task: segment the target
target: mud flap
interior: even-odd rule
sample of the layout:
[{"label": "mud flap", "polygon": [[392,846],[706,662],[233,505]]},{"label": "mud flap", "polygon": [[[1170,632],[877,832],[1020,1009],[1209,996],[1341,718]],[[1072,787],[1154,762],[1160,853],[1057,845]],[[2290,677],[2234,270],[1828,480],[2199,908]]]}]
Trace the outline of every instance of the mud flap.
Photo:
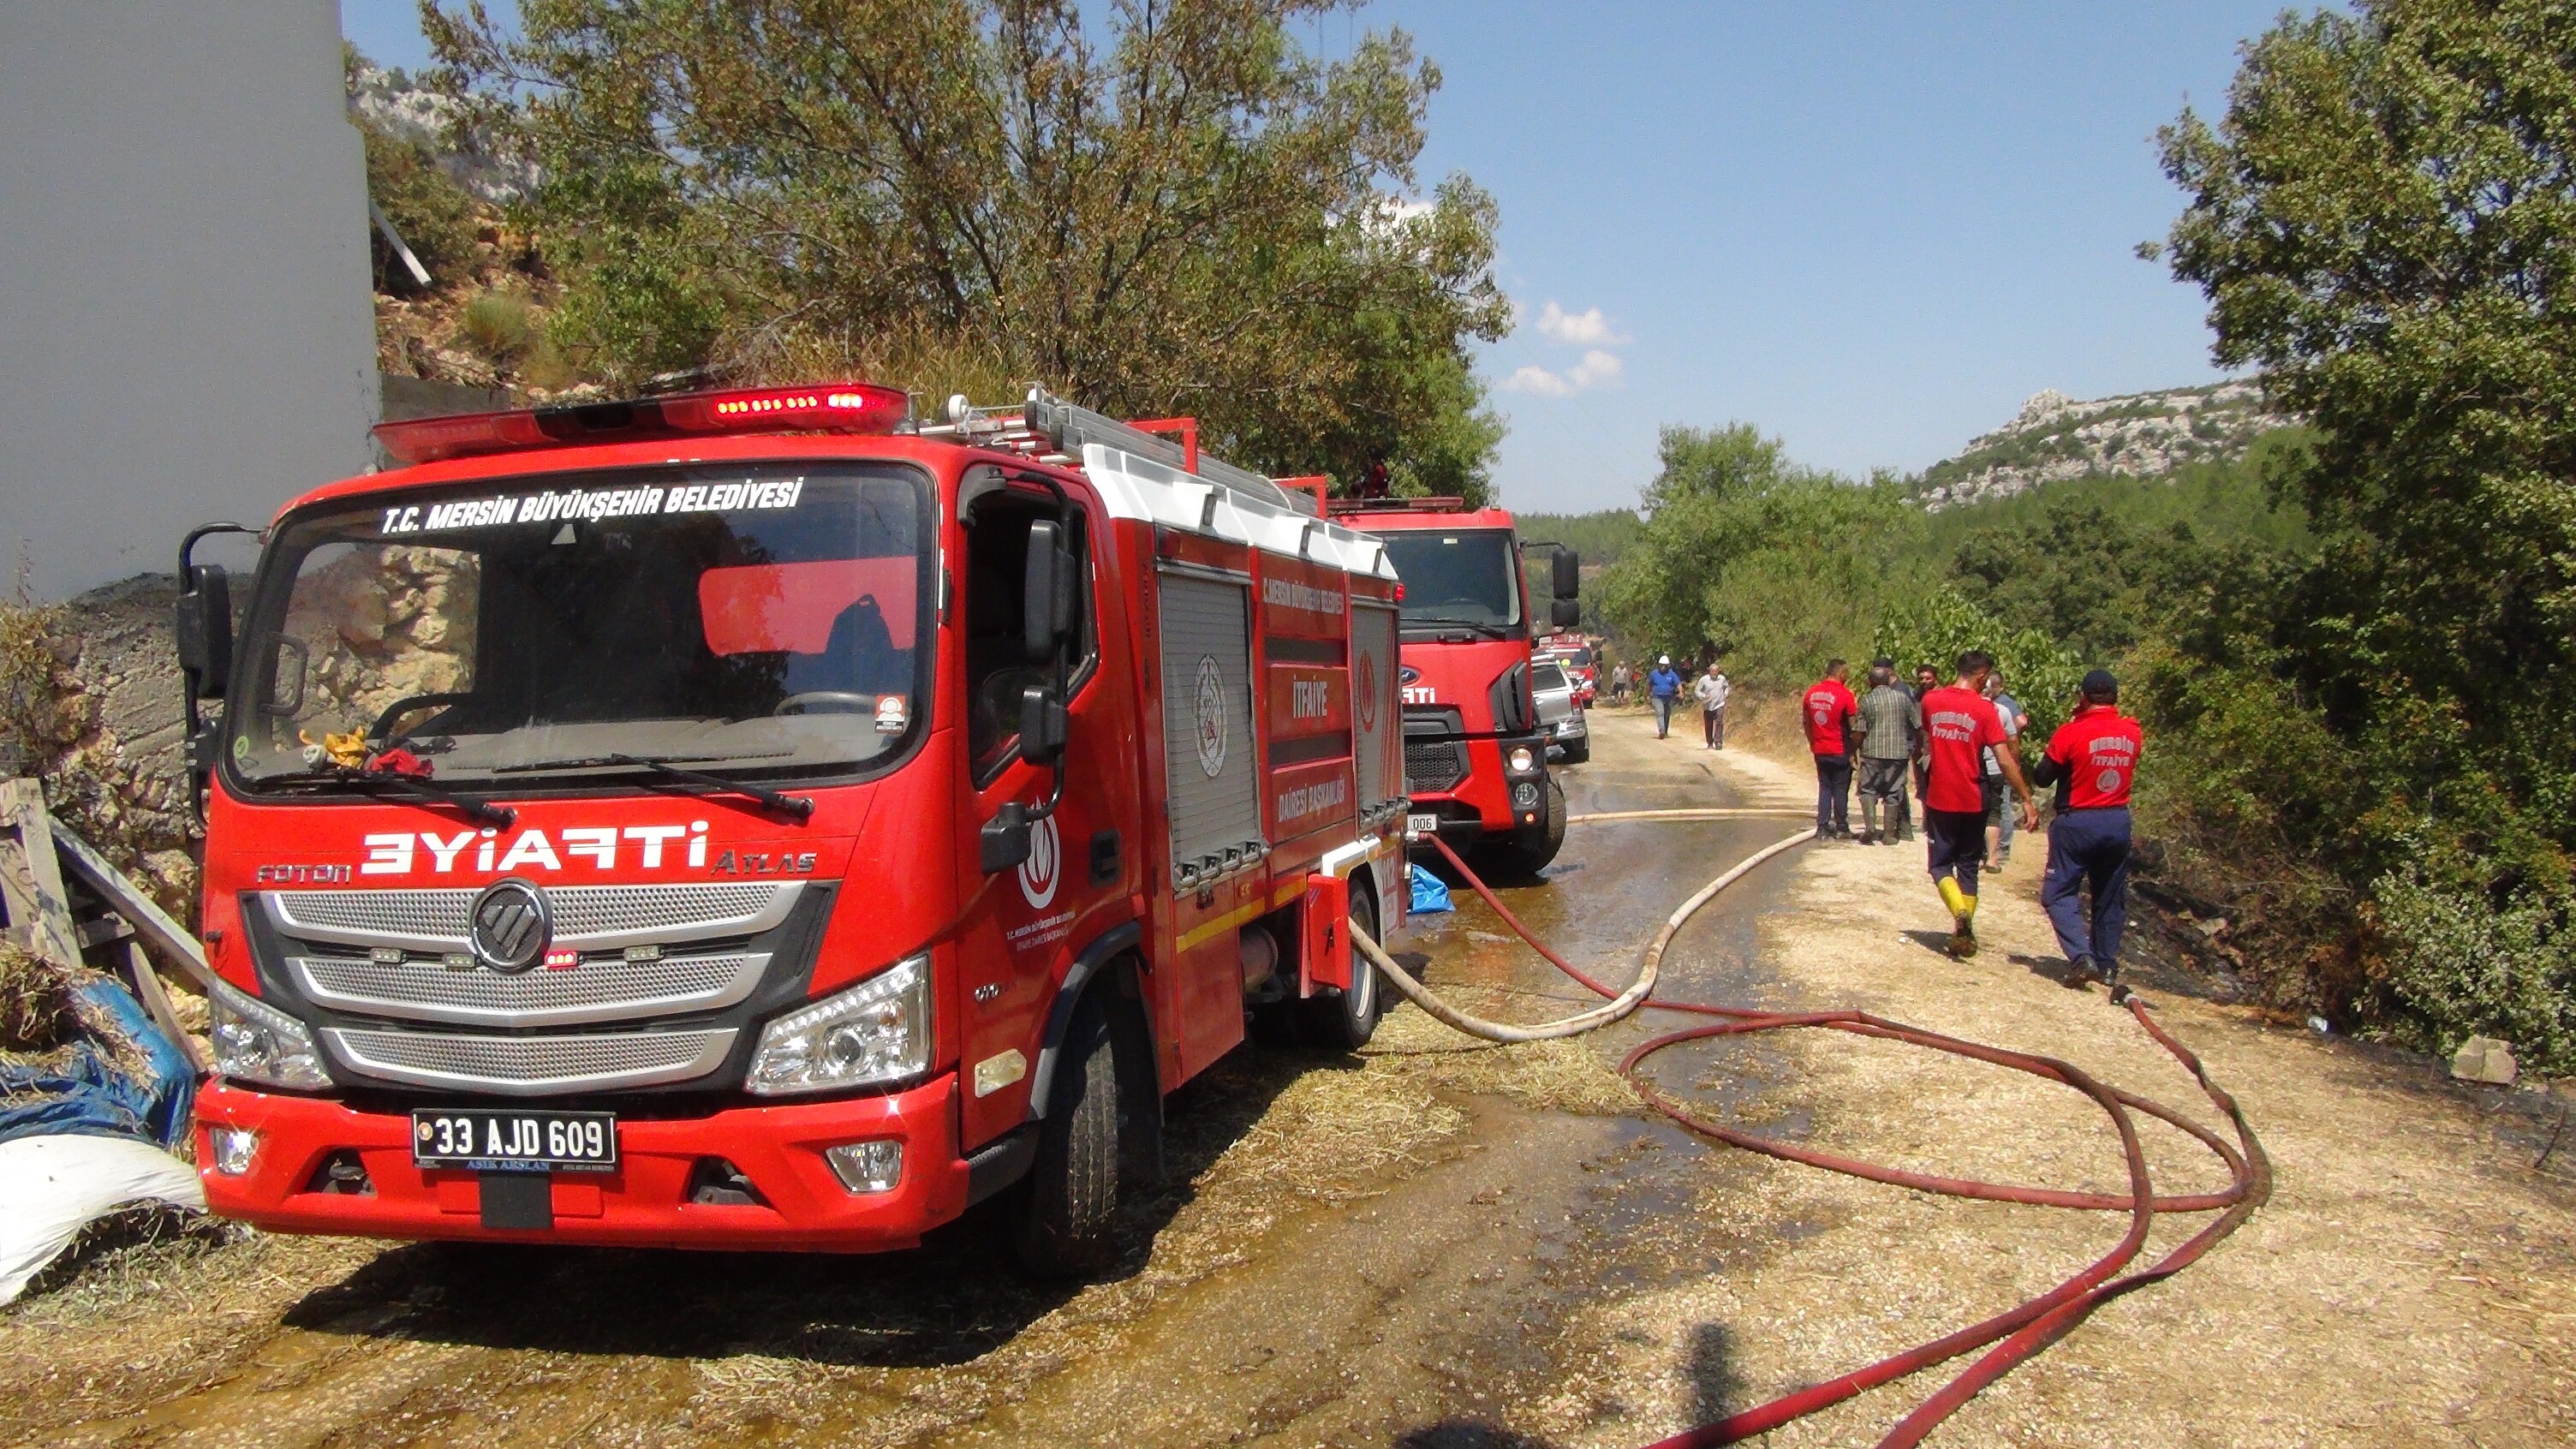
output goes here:
[{"label": "mud flap", "polygon": [[1352,951],[1348,928],[1349,904],[1347,878],[1325,874],[1308,875],[1301,916],[1302,949],[1300,955],[1301,997],[1312,996],[1317,988],[1347,989],[1351,985]]},{"label": "mud flap", "polygon": [[541,1172],[484,1172],[479,1174],[481,1227],[494,1230],[551,1231],[555,1225],[552,1204],[552,1174]]}]

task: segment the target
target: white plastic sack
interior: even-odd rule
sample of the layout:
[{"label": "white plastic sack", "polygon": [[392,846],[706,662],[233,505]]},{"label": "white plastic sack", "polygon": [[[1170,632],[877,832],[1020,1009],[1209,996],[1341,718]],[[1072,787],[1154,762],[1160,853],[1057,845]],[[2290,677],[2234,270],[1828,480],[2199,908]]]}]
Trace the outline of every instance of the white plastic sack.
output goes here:
[{"label": "white plastic sack", "polygon": [[207,1204],[195,1169],[156,1147],[133,1139],[86,1135],[47,1135],[0,1142],[0,1304],[13,1303],[33,1276],[60,1254],[86,1224],[121,1208],[156,1203],[203,1212]]}]

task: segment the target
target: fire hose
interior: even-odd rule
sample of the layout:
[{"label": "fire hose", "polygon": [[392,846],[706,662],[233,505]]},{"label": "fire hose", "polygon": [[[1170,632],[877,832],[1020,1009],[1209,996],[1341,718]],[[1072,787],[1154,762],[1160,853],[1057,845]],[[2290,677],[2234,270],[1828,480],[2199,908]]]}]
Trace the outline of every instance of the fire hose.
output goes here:
[{"label": "fire hose", "polygon": [[[1993,1317],[1842,1375],[1659,1441],[1648,1449],[1685,1449],[1741,1442],[1895,1380],[1982,1348],[1988,1351],[1918,1406],[1880,1440],[1881,1447],[1915,1445],[1976,1394],[2074,1329],[2100,1305],[2180,1272],[2240,1226],[2269,1197],[2272,1169],[2257,1137],[2235,1100],[2215,1083],[2197,1057],[2161,1027],[2134,993],[2124,1003],[2136,1023],[2189,1073],[2227,1122],[2235,1143],[2171,1108],[2099,1081],[2075,1065],[2050,1057],[1993,1047],[1856,1011],[1780,1012],[1654,998],[1664,953],[1683,925],[1708,902],[1763,863],[1815,837],[1810,829],[1769,845],[1727,869],[1674,910],[1645,949],[1637,979],[1619,992],[1582,971],[1537,938],[1436,834],[1430,841],[1503,922],[1560,972],[1605,1000],[1603,1005],[1551,1022],[1531,1026],[1490,1021],[1452,1007],[1398,966],[1371,936],[1354,927],[1352,942],[1387,983],[1427,1013],[1462,1032],[1496,1042],[1521,1043],[1572,1037],[1649,1009],[1715,1019],[1647,1039],[1624,1056],[1618,1071],[1649,1106],[1699,1137],[1790,1162],[1928,1193],[2015,1204],[2126,1213],[2128,1230],[2110,1251],[2051,1290]],[[1641,1069],[1652,1056],[1687,1042],[1790,1029],[1823,1029],[1914,1045],[2016,1070],[2081,1091],[2105,1110],[2120,1140],[2128,1178],[2127,1193],[2095,1193],[1937,1176],[1894,1168],[1746,1132],[1709,1119],[1664,1093]],[[2138,1136],[2137,1113],[2166,1123],[2201,1143],[2227,1167],[2230,1185],[2218,1192],[2158,1195]],[[2123,1274],[2144,1249],[2157,1213],[2220,1215],[2150,1265]],[[1573,817],[1572,821],[1720,818],[1746,812],[1674,809]]]}]

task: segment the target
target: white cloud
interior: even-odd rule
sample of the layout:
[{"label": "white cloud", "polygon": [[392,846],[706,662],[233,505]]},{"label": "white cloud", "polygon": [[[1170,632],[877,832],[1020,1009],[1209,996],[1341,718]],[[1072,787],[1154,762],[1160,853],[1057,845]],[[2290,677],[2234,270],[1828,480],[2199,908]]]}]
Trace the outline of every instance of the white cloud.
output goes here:
[{"label": "white cloud", "polygon": [[1620,358],[1606,351],[1595,349],[1586,352],[1576,366],[1562,374],[1534,365],[1523,365],[1497,385],[1504,391],[1524,392],[1551,397],[1563,397],[1590,390],[1617,388],[1624,382],[1624,364]]},{"label": "white cloud", "polygon": [[1533,365],[1526,365],[1519,368],[1499,383],[1501,390],[1533,393],[1544,396],[1566,396],[1575,390],[1566,378],[1544,368]]},{"label": "white cloud", "polygon": [[1621,345],[1629,341],[1629,337],[1616,331],[1598,307],[1570,314],[1552,299],[1545,303],[1536,321],[1537,328],[1543,336],[1566,345],[1592,348]]}]

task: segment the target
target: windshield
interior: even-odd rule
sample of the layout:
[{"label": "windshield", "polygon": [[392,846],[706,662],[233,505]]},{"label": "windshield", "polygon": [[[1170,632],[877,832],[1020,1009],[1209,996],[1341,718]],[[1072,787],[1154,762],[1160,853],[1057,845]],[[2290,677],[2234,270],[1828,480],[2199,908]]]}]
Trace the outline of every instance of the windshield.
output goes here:
[{"label": "windshield", "polygon": [[1535,691],[1550,691],[1570,689],[1570,685],[1564,670],[1555,663],[1547,662],[1533,665],[1532,682]]},{"label": "windshield", "polygon": [[601,757],[620,753],[744,773],[842,774],[901,747],[915,732],[928,656],[919,646],[929,580],[927,480],[903,467],[777,465],[728,470],[682,466],[476,485],[304,515],[273,541],[245,638],[242,685],[229,712],[231,768],[251,787],[325,778],[390,743],[428,760],[437,781],[520,782],[606,768]]},{"label": "windshield", "polygon": [[1511,533],[1504,530],[1457,531],[1405,530],[1380,535],[1402,583],[1401,620],[1407,626],[1451,624],[1502,628],[1521,624],[1520,594]]}]

